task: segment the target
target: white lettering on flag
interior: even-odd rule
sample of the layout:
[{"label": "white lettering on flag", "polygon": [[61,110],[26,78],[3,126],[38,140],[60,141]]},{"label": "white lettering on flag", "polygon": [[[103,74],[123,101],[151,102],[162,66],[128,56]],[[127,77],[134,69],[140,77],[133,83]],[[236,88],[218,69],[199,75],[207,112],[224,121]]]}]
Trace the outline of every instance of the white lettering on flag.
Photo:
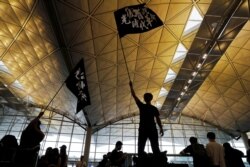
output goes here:
[{"label": "white lettering on flag", "polygon": [[146,29],[150,29],[152,26],[152,22],[157,20],[155,15],[150,13],[147,8],[127,8],[129,7],[125,8],[125,13],[122,14],[121,19],[121,24],[130,24],[132,28],[140,28],[142,30]]}]

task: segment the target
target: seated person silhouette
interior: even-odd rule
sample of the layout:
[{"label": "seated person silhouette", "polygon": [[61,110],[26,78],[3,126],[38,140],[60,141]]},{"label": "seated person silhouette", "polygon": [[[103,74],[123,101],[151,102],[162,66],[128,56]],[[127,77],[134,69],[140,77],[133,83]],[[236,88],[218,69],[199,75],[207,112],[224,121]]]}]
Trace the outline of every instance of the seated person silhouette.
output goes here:
[{"label": "seated person silhouette", "polygon": [[115,166],[120,167],[124,164],[126,158],[126,154],[121,151],[122,147],[122,145],[123,145],[121,141],[117,141],[115,147],[115,148],[111,153],[110,157],[109,158],[111,162],[111,166]]}]

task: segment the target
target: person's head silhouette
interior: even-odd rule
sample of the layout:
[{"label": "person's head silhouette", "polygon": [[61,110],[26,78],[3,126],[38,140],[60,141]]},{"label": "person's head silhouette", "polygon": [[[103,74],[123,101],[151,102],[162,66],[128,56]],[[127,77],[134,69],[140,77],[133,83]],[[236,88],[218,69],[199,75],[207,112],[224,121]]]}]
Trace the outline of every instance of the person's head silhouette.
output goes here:
[{"label": "person's head silhouette", "polygon": [[190,141],[191,144],[196,144],[197,142],[197,138],[195,137],[190,137],[189,141]]},{"label": "person's head silhouette", "polygon": [[153,100],[153,95],[150,93],[145,93],[144,96],[144,100],[147,104],[151,103],[152,98]]},{"label": "person's head silhouette", "polygon": [[116,144],[115,148],[116,146],[116,150],[121,150],[123,143],[121,141],[117,141]]}]

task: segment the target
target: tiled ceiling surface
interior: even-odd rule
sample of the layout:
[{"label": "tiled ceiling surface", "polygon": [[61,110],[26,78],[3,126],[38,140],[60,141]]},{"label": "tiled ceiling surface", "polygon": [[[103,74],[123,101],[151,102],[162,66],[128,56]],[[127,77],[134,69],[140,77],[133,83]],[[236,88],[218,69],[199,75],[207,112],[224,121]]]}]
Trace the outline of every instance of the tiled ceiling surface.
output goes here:
[{"label": "tiled ceiling surface", "polygon": [[203,84],[193,97],[187,106],[182,113],[186,115],[198,118],[211,123],[217,126],[222,127],[227,130],[235,130],[244,132],[249,131],[250,126],[249,122],[250,116],[250,100],[249,96],[250,88],[250,70],[249,66],[250,56],[250,44],[249,46],[250,38],[250,22],[248,21],[240,32],[236,38],[231,44],[220,60],[207,78]]},{"label": "tiled ceiling surface", "polygon": [[[129,74],[133,82],[137,95],[142,99],[144,92],[151,92],[154,96],[153,104],[157,106],[160,110],[173,84],[173,80],[165,80],[170,71],[177,75],[184,61],[184,57],[174,61],[177,49],[181,44],[186,50],[190,48],[198,30],[185,32],[185,27],[194,7],[203,18],[210,6],[211,0],[151,0],[146,1],[126,0],[58,0],[49,3],[51,8],[48,8],[48,1],[36,0],[24,0],[20,1],[8,0],[0,0],[0,62],[0,81],[22,102],[27,102],[39,107],[45,108],[56,94],[54,99],[50,104],[50,108],[82,124],[86,123],[82,113],[75,114],[76,99],[64,85],[58,93],[59,89],[68,75],[71,68],[83,57],[85,63],[85,67],[89,89],[91,104],[85,108],[88,118],[93,126],[99,126],[106,125],[131,116],[138,115],[138,110],[131,96],[128,85],[129,80],[124,57],[126,58]],[[248,22],[239,33],[203,84],[184,109],[182,114],[200,119],[222,128],[245,131],[250,130],[250,125],[247,121],[250,115],[249,108],[249,94],[250,88],[249,81],[250,75],[248,61],[250,59],[249,50],[250,23]],[[141,34],[131,34],[119,39],[113,13],[116,9],[145,2],[164,22],[163,26]],[[49,11],[54,10],[55,16],[48,15]],[[59,26],[55,29],[55,19]],[[121,41],[124,49],[124,56],[121,47]],[[162,118],[166,118],[166,114],[162,113]],[[58,38],[58,31],[62,38]]]}]

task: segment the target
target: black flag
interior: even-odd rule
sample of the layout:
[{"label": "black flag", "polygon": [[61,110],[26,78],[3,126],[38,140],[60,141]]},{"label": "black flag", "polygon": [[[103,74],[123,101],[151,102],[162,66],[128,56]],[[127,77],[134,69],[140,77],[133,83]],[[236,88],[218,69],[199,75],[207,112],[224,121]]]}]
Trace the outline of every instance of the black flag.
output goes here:
[{"label": "black flag", "polygon": [[160,26],[164,24],[163,23],[160,19],[152,10],[145,6],[145,4],[141,4],[139,5],[129,6],[119,9],[118,10],[114,12],[116,22],[120,38],[126,35],[127,34],[140,33],[145,32]]},{"label": "black flag", "polygon": [[77,110],[76,113],[77,113],[86,106],[89,105],[90,105],[90,99],[89,95],[88,88],[85,71],[84,68],[84,64],[83,59],[81,59],[71,72],[67,79],[66,80],[66,85],[68,88],[78,99],[76,110]]}]

